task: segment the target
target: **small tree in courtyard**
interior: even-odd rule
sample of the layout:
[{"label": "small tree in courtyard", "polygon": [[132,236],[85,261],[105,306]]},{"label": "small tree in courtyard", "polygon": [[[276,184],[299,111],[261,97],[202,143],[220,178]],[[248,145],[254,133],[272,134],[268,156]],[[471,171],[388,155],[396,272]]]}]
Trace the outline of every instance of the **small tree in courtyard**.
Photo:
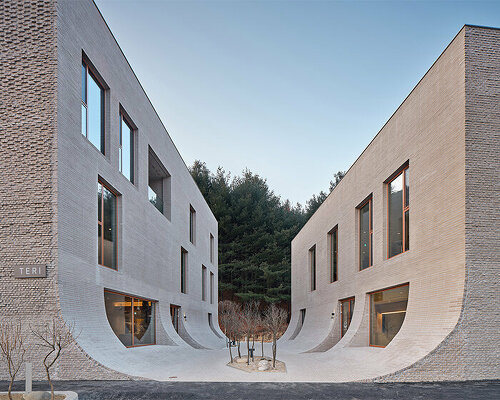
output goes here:
[{"label": "small tree in courtyard", "polygon": [[54,318],[51,323],[40,326],[35,329],[31,329],[32,333],[38,341],[38,345],[47,352],[42,362],[44,366],[49,384],[51,388],[51,396],[52,400],[55,400],[54,389],[50,374],[50,370],[55,364],[65,350],[75,342],[74,328],[73,324],[67,327],[63,324],[59,324]]},{"label": "small tree in courtyard", "polygon": [[227,300],[219,302],[219,318],[220,322],[229,341],[228,345],[230,357],[230,361],[232,364],[233,360],[231,346],[232,348],[231,342],[237,340],[239,333],[240,316],[241,308],[238,304],[232,301]]},{"label": "small tree in courtyard", "polygon": [[[247,365],[249,364],[250,356],[250,337],[254,337],[256,329],[258,325],[258,321],[259,305],[254,301],[245,304],[242,314],[242,325],[243,333],[245,334],[247,343]],[[253,362],[253,356],[252,359]]]},{"label": "small tree in courtyard", "polygon": [[10,377],[10,381],[8,389],[8,396],[9,400],[13,400],[11,393],[13,382],[23,363],[26,350],[24,344],[21,323],[14,324],[4,320],[0,322],[0,355],[7,365],[7,369]]},{"label": "small tree in courtyard", "polygon": [[279,333],[283,332],[286,327],[287,316],[287,312],[283,309],[277,306],[273,302],[267,309],[264,316],[265,325],[268,331],[272,336],[273,343],[272,346],[273,368],[275,368],[276,357],[277,351],[277,338]]}]

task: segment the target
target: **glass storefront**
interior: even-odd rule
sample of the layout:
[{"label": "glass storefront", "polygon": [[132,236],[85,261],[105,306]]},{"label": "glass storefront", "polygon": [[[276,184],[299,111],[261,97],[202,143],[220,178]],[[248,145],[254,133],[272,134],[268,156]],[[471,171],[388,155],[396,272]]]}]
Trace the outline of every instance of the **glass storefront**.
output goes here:
[{"label": "glass storefront", "polygon": [[370,294],[370,345],[375,346],[383,347],[387,346],[400,330],[404,320],[406,312],[408,299],[409,284],[376,292]]},{"label": "glass storefront", "polygon": [[132,297],[118,293],[106,291],[104,293],[107,318],[114,332],[121,342],[127,347],[155,344],[155,301]]}]

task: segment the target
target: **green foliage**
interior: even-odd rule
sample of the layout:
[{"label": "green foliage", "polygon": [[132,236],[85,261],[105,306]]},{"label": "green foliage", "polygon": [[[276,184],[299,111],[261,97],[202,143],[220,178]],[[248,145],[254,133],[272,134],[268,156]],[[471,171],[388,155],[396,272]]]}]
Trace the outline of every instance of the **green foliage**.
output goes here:
[{"label": "green foliage", "polygon": [[219,295],[220,299],[237,299],[242,302],[259,301],[270,303],[288,303],[290,299],[291,281],[290,266],[291,262],[290,243],[311,215],[321,204],[327,196],[323,191],[307,203],[306,211],[299,203],[294,206],[287,200],[283,202],[268,186],[266,180],[248,170],[244,171],[242,175],[233,178],[220,167],[214,175],[202,161],[195,161],[190,170],[193,177],[219,223]]}]

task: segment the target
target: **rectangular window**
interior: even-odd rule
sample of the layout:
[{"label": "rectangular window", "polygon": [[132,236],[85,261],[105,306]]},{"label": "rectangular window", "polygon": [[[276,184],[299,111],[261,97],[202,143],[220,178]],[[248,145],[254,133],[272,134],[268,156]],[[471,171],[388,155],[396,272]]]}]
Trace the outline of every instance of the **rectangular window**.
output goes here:
[{"label": "rectangular window", "polygon": [[98,181],[98,264],[104,266],[114,269],[117,269],[116,255],[117,251],[116,214],[117,210],[116,203],[116,195],[100,181]]},{"label": "rectangular window", "polygon": [[341,301],[341,337],[343,337],[347,331],[349,327],[351,322],[354,309],[355,299],[356,298],[352,297]]},{"label": "rectangular window", "polygon": [[408,165],[405,168],[387,182],[387,187],[388,209],[387,213],[388,217],[387,257],[390,258],[403,252],[409,250],[409,186]]},{"label": "rectangular window", "polygon": [[111,327],[113,331],[120,341],[127,347],[139,346],[155,344],[155,301],[130,296],[105,290],[104,293],[106,314]]},{"label": "rectangular window", "polygon": [[189,229],[189,238],[191,243],[195,244],[196,234],[196,212],[194,208],[190,205],[190,210]]},{"label": "rectangular window", "polygon": [[309,254],[310,274],[310,285],[311,291],[317,290],[316,289],[316,247],[315,245],[309,250]]},{"label": "rectangular window", "polygon": [[330,283],[334,282],[338,280],[338,226],[335,226],[328,234],[329,257],[330,273]]},{"label": "rectangular window", "polygon": [[81,109],[82,113],[81,117],[82,133],[103,155],[105,152],[104,125],[104,89],[95,76],[89,68],[86,62],[82,60],[82,75],[81,98],[82,102]]},{"label": "rectangular window", "polygon": [[211,233],[210,236],[210,261],[213,265],[214,261],[214,245],[215,245],[214,241],[214,237]]},{"label": "rectangular window", "polygon": [[183,248],[181,248],[181,271],[180,269],[181,277],[181,292],[183,293],[187,293],[187,262],[188,252]]},{"label": "rectangular window", "polygon": [[409,289],[409,284],[404,285],[376,292],[370,294],[370,346],[386,347],[389,344],[399,331],[405,318],[407,306]]},{"label": "rectangular window", "polygon": [[206,267],[202,265],[202,301],[206,301],[206,285],[207,275],[207,271]]},{"label": "rectangular window", "polygon": [[214,283],[215,285],[214,279],[214,275],[211,271],[210,274],[210,304],[213,304],[214,300]]},{"label": "rectangular window", "polygon": [[148,163],[148,196],[149,200],[155,207],[159,211],[169,219],[170,219],[170,188],[171,184],[170,175],[157,156],[149,146]]},{"label": "rectangular window", "polygon": [[373,246],[372,205],[372,199],[371,197],[358,207],[359,211],[359,265],[360,271],[373,265]]},{"label": "rectangular window", "polygon": [[119,156],[119,170],[130,182],[134,183],[134,145],[135,139],[134,130],[123,114],[124,113],[120,112],[120,133]]}]

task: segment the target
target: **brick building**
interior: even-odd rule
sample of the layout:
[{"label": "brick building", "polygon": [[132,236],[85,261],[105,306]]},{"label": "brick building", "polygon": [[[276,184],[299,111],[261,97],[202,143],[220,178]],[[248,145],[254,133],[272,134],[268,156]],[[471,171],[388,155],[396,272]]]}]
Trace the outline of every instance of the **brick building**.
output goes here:
[{"label": "brick building", "polygon": [[500,292],[499,287],[500,265],[499,183],[500,177],[500,29],[465,25],[355,162],[341,181],[292,242],[292,321],[282,341],[284,347],[305,352],[318,353],[318,359],[357,359],[359,367],[351,379],[374,379],[379,381],[488,379],[500,377]]},{"label": "brick building", "polygon": [[[73,1],[0,1],[0,122],[0,316],[12,320],[21,319],[26,332],[55,318],[61,323],[72,324],[79,333],[78,345],[65,355],[54,371],[54,378],[126,378],[113,370],[141,355],[132,348],[148,345],[167,345],[193,348],[215,348],[225,346],[217,322],[217,222],[162,123],[96,6],[91,0]],[[36,364],[35,378],[43,377],[39,349],[29,338],[27,360]],[[0,380],[7,376],[3,363],[0,367]]]}]

